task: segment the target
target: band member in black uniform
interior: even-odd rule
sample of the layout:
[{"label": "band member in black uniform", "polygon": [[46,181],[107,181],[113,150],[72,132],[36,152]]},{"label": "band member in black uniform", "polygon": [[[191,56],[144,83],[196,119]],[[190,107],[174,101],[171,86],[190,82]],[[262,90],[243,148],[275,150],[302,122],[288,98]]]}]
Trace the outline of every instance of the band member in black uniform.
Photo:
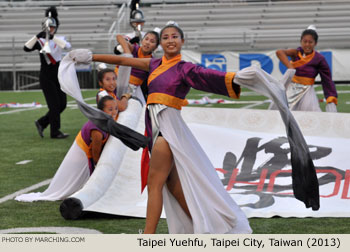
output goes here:
[{"label": "band member in black uniform", "polygon": [[42,24],[42,31],[40,32],[25,43],[24,47],[24,51],[28,52],[36,50],[40,51],[40,60],[41,64],[39,81],[40,79],[40,86],[44,94],[49,111],[42,117],[35,122],[36,127],[40,136],[43,137],[43,130],[50,124],[50,137],[56,139],[60,139],[68,137],[70,135],[60,132],[60,113],[62,113],[66,107],[67,103],[66,95],[60,88],[59,82],[57,77],[59,65],[62,57],[62,49],[71,49],[71,44],[66,41],[64,37],[56,35],[59,24],[58,16],[56,8],[53,6],[45,10],[45,18]]}]

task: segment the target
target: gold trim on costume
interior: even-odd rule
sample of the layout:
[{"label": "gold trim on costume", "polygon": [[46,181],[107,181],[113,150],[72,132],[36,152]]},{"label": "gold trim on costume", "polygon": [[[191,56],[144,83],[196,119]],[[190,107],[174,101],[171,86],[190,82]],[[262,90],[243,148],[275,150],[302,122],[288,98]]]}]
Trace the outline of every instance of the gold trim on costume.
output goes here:
[{"label": "gold trim on costume", "polygon": [[162,93],[152,93],[148,96],[147,100],[147,104],[161,104],[181,110],[182,105],[183,106],[186,106],[188,103],[189,102],[185,99],[178,98],[174,96]]},{"label": "gold trim on costume", "polygon": [[149,75],[148,82],[148,86],[152,80],[153,81],[156,77],[157,77],[175,65],[179,62],[181,61],[181,54],[180,54],[169,60],[167,60],[165,56],[162,57],[162,61],[161,65],[160,65]]},{"label": "gold trim on costume", "polygon": [[240,96],[240,92],[237,94],[233,88],[233,85],[237,85],[233,83],[233,80],[235,76],[235,73],[231,72],[227,72],[225,76],[225,83],[229,96],[232,98],[238,99]]},{"label": "gold trim on costume", "polygon": [[295,68],[302,66],[306,64],[312,60],[315,55],[315,51],[312,51],[314,52],[304,57],[302,55],[300,51],[298,51],[298,56],[300,59],[296,61],[291,61],[292,66]]},{"label": "gold trim on costume", "polygon": [[306,77],[294,76],[292,79],[293,82],[304,85],[313,85],[315,81],[315,78]]}]

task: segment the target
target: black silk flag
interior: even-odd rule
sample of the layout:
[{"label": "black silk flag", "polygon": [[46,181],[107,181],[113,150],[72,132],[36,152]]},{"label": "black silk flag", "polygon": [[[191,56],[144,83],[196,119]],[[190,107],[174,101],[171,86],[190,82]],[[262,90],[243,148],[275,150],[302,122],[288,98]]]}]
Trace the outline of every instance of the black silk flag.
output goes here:
[{"label": "black silk flag", "polygon": [[241,85],[268,97],[274,102],[279,111],[285,126],[291,152],[292,180],[293,191],[295,198],[303,202],[307,208],[312,208],[312,210],[318,210],[320,206],[319,193],[319,186],[315,168],[308,147],[300,129],[294,117],[288,107],[288,103],[285,91],[285,87],[291,80],[296,70],[288,69],[281,81],[278,81],[258,67],[249,67],[237,72],[234,79],[234,83]]}]

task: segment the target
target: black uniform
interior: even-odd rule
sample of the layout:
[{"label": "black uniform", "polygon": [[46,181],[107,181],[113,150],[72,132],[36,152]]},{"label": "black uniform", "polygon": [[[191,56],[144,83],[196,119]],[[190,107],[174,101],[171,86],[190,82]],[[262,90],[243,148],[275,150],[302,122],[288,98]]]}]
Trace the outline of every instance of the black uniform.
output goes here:
[{"label": "black uniform", "polygon": [[[57,75],[58,75],[58,70],[62,53],[60,48],[58,46],[54,41],[50,40],[51,55],[46,55],[46,56],[42,53],[40,53],[41,68],[40,69],[40,86],[43,91],[49,110],[46,115],[45,115],[35,122],[38,129],[40,135],[42,136],[42,131],[50,124],[50,136],[53,138],[60,138],[60,136],[64,135],[60,130],[60,113],[62,113],[66,107],[67,103],[67,98],[65,93],[61,90]],[[35,45],[31,48],[24,46],[24,50],[28,52],[36,50],[40,50],[44,47],[45,39],[40,38],[36,41]],[[70,48],[70,45],[67,41],[67,48]],[[56,61],[57,58],[60,61]]]}]

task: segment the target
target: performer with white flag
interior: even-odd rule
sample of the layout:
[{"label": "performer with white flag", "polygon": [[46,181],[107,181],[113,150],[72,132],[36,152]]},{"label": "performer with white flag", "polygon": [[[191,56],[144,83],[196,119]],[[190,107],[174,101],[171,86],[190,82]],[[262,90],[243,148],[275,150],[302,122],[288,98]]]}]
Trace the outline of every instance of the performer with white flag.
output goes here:
[{"label": "performer with white flag", "polygon": [[[228,96],[234,98],[239,98],[241,85],[257,90],[270,97],[277,103],[283,116],[291,145],[297,146],[301,148],[291,153],[297,157],[292,158],[292,168],[303,171],[295,173],[293,177],[297,182],[294,189],[302,193],[295,195],[307,205],[315,210],[319,207],[318,185],[314,167],[304,140],[296,123],[288,109],[283,88],[285,82],[289,82],[293,74],[293,70],[288,70],[281,84],[276,80],[266,73],[255,67],[245,69],[237,73],[227,73],[203,68],[188,62],[181,61],[181,48],[184,42],[184,35],[181,29],[175,25],[168,25],[161,30],[160,37],[160,43],[164,51],[164,56],[160,59],[142,59],[128,58],[112,55],[91,55],[91,51],[82,49],[71,51],[70,56],[75,62],[88,64],[93,60],[113,64],[130,66],[151,72],[148,79],[148,97],[147,102],[146,125],[148,135],[152,136],[152,142],[148,146],[152,152],[149,171],[146,175],[148,190],[148,200],[145,233],[154,233],[158,223],[162,208],[163,199],[170,233],[250,233],[251,229],[245,215],[225,190],[212,164],[182,119],[180,113],[181,107],[187,104],[185,98],[191,87],[204,91]],[[310,174],[311,181],[298,180],[305,172]]]},{"label": "performer with white flag", "polygon": [[[115,53],[118,55],[122,53],[129,55],[131,55],[135,58],[152,58],[153,56],[152,54],[159,44],[159,36],[157,32],[153,31],[147,31],[141,41],[141,45],[136,44],[132,44],[124,39],[126,38],[118,33],[117,40],[119,44],[116,48]],[[130,73],[129,84],[129,92],[133,94],[133,96],[138,97],[144,106],[146,103],[145,98],[146,92],[144,95],[141,89],[141,85],[146,86],[142,84],[144,83],[148,76],[148,72],[136,68],[132,68]],[[124,66],[120,66],[116,65],[115,71],[118,75],[118,79],[121,72],[118,70],[126,67]],[[119,92],[119,85],[118,87],[118,94]]]},{"label": "performer with white flag", "polygon": [[[113,118],[101,111],[85,103],[82,96],[77,77],[76,72],[75,66],[76,62],[74,61],[76,53],[80,50],[75,50],[67,54],[63,59],[59,68],[58,78],[61,86],[61,89],[67,94],[74,98],[78,104],[78,106],[84,115],[90,120],[99,128],[104,131],[109,133],[122,141],[126,145],[134,150],[138,150],[140,147],[144,147],[148,144],[148,139],[141,134],[119,123],[115,122]],[[91,62],[92,58],[92,53],[86,53],[86,50],[84,50],[83,62]]]},{"label": "performer with white flag", "polygon": [[[332,79],[331,71],[326,61],[325,57],[315,50],[318,40],[318,35],[316,31],[316,27],[314,25],[310,25],[307,29],[303,31],[300,40],[301,46],[296,49],[280,49],[276,51],[276,55],[287,68],[296,70],[295,76],[293,78],[291,83],[286,86],[286,92],[290,109],[292,110],[309,111],[321,111],[316,93],[314,89],[314,85],[315,79],[318,74],[320,75],[325,99],[327,104],[326,109],[327,112],[337,112],[337,93],[335,85]],[[288,56],[292,58],[289,62]],[[273,108],[273,103],[270,107]]]},{"label": "performer with white flag", "polygon": [[[19,195],[14,200],[26,202],[41,201],[43,200],[50,201],[63,200],[83,187],[93,172],[102,152],[104,144],[108,138],[108,134],[99,129],[89,120],[82,128],[66,155],[50,183],[47,189],[43,192],[36,192]],[[118,112],[117,105],[117,101],[110,96],[106,96],[99,101],[98,108],[111,116],[112,118],[116,118]]]},{"label": "performer with white flag", "polygon": [[[142,109],[142,105],[138,99],[129,98],[128,108],[118,116],[118,122],[115,122],[113,118],[107,114],[87,104],[83,101],[75,67],[76,62],[74,61],[75,55],[80,50],[76,50],[71,54],[67,54],[63,59],[59,69],[58,77],[62,90],[74,98],[83,114],[95,125],[100,129],[116,138],[111,137],[108,139],[96,168],[97,172],[92,175],[82,189],[76,192],[62,202],[60,209],[62,216],[67,219],[75,219],[80,217],[82,211],[99,199],[106,192],[113,181],[119,170],[127,147],[137,151],[141,147],[145,147],[148,142],[148,138],[134,130],[139,120]],[[92,56],[90,52],[89,54],[84,56],[84,62],[91,62]],[[129,76],[124,74],[126,84]]]}]

